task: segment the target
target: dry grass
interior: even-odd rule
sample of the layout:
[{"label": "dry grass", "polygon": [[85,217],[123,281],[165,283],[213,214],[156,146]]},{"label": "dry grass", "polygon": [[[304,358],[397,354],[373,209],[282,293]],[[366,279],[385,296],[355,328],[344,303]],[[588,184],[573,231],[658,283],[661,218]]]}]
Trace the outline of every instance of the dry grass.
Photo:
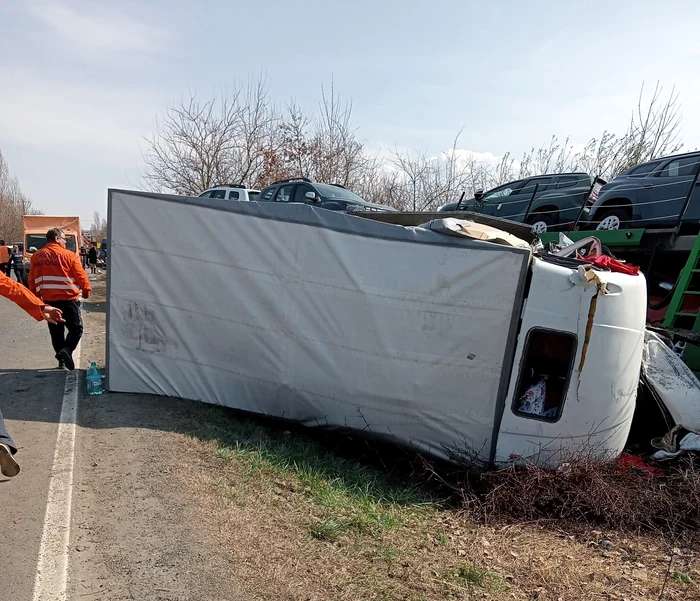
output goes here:
[{"label": "dry grass", "polygon": [[549,521],[576,531],[586,527],[613,528],[623,532],[640,533],[655,533],[670,540],[681,540],[692,546],[697,543],[700,532],[700,470],[692,456],[666,467],[664,476],[658,478],[636,468],[622,469],[619,464],[582,461],[562,466],[555,472],[530,467],[488,473],[478,476],[476,486],[477,494],[472,494],[468,502],[485,515],[529,521]]},{"label": "dry grass", "polygon": [[[517,523],[512,519],[486,522],[467,509],[452,507],[412,481],[397,479],[368,462],[355,459],[307,437],[252,420],[238,418],[230,411],[207,407],[198,412],[200,421],[187,427],[192,436],[183,439],[183,445],[195,445],[194,463],[183,466],[179,481],[200,508],[196,518],[231,565],[231,578],[247,587],[251,598],[317,601],[340,600],[534,599],[563,601],[585,599],[617,600],[660,599],[677,600],[700,599],[700,569],[694,552],[654,534],[632,535],[612,528],[611,519],[601,521],[606,527],[557,531],[551,523],[544,525],[537,515],[526,515]],[[503,513],[508,497],[499,497],[494,486],[491,495],[485,494],[480,508]],[[517,482],[511,479],[508,494],[517,492]]]}]

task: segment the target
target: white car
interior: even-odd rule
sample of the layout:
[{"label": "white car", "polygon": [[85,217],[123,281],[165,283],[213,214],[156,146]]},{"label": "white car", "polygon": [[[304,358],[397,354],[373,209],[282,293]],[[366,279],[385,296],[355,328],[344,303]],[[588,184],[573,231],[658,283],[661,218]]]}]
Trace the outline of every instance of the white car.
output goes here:
[{"label": "white car", "polygon": [[242,184],[228,184],[226,185],[215,186],[206,190],[197,196],[201,198],[212,198],[229,200],[248,201],[256,201],[260,191],[255,189],[248,189]]}]

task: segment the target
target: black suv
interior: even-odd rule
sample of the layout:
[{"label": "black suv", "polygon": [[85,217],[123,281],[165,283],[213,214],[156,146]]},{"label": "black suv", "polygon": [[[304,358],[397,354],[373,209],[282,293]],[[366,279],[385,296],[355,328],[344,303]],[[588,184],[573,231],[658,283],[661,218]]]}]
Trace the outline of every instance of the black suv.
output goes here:
[{"label": "black suv", "polygon": [[664,227],[674,227],[690,194],[690,199],[686,210],[681,219],[681,223],[697,225],[700,221],[700,182],[696,179],[700,165],[700,151],[661,158],[639,164],[619,174],[602,188],[598,197],[586,210],[584,216],[595,229],[618,229],[655,226]]},{"label": "black suv", "polygon": [[440,207],[438,211],[448,211],[467,210],[530,224],[535,233],[543,233],[551,229],[570,229],[577,218],[585,201],[594,196],[597,188],[606,182],[584,173],[565,173],[533,176],[502,185],[486,192],[478,190],[472,199],[449,203]]},{"label": "black suv", "polygon": [[330,210],[350,212],[373,211],[396,211],[393,207],[368,202],[339,184],[330,184],[318,183],[304,177],[280,180],[262,189],[256,200],[260,202],[301,203],[319,207]]}]

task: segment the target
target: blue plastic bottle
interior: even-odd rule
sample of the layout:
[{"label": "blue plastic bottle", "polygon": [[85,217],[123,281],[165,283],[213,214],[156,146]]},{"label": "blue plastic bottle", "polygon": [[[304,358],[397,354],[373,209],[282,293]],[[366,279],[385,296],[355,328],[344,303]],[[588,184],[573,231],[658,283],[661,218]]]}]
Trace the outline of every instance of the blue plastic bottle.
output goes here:
[{"label": "blue plastic bottle", "polygon": [[104,391],[101,371],[97,366],[96,362],[91,362],[87,372],[87,391],[89,395],[101,395]]}]

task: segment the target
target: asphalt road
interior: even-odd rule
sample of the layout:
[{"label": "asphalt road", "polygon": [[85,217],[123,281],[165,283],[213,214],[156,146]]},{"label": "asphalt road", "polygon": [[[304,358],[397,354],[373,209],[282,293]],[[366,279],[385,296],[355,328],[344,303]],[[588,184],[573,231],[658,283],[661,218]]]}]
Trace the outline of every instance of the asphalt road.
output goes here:
[{"label": "asphalt road", "polygon": [[10,480],[0,476],[0,538],[3,557],[0,563],[0,597],[9,601],[32,600],[39,548],[43,529],[46,504],[66,375],[55,369],[55,362],[46,325],[35,321],[17,307],[4,299],[0,299],[0,408],[5,418],[7,427],[18,448],[17,459],[23,472],[17,477]]},{"label": "asphalt road", "polygon": [[[46,324],[38,323],[8,301],[0,297],[0,407],[18,450],[21,472],[16,478],[0,480],[0,601],[219,601],[249,598],[238,592],[230,577],[230,559],[199,527],[203,513],[196,493],[173,486],[173,473],[195,469],[186,456],[189,447],[188,424],[196,420],[200,405],[168,398],[106,393],[97,397],[86,396],[84,377],[80,374],[75,420],[59,425],[68,372],[57,371]],[[92,360],[104,365],[105,335],[104,276],[93,280],[95,295],[82,306],[85,331],[81,345],[81,366]],[[52,518],[57,507],[56,481],[63,481],[67,520],[55,527]],[[66,432],[75,433],[73,452],[63,454]],[[67,566],[67,581],[50,577],[57,565]],[[35,592],[37,566],[44,566],[39,586]],[[52,474],[55,482],[49,495]],[[70,531],[69,540],[61,534]]]}]

